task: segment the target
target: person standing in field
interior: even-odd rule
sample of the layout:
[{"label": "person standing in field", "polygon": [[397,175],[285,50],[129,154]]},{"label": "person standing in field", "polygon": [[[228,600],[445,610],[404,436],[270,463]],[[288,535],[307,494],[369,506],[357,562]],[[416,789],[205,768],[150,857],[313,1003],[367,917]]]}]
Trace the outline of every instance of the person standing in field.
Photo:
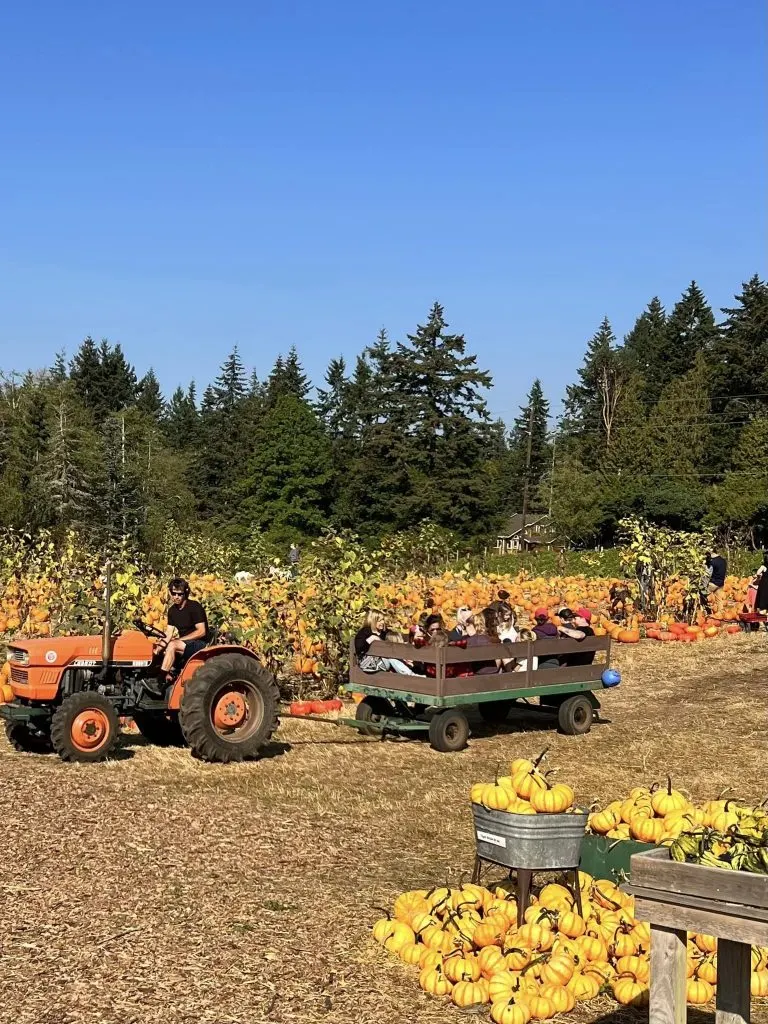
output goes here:
[{"label": "person standing in field", "polygon": [[716,550],[712,553],[707,553],[706,557],[707,575],[705,607],[707,611],[711,610],[711,600],[714,596],[715,614],[719,614],[721,607],[722,590],[724,586],[727,574],[727,560]]},{"label": "person standing in field", "polygon": [[292,543],[289,550],[288,559],[291,572],[294,577],[297,576],[300,557],[299,549],[296,543]]},{"label": "person standing in field", "polygon": [[758,612],[760,614],[768,614],[768,552],[764,552],[762,565],[758,569],[748,589],[748,594],[751,593],[749,601],[750,605],[750,610]]}]

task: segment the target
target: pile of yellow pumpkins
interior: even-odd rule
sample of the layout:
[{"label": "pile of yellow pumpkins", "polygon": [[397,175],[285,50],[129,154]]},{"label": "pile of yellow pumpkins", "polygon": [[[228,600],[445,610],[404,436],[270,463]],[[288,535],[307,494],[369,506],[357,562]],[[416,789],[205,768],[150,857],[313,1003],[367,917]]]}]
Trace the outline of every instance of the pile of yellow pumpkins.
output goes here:
[{"label": "pile of yellow pumpkins", "polygon": [[630,839],[653,845],[663,845],[675,840],[684,832],[702,826],[724,833],[748,816],[768,821],[768,810],[763,807],[749,807],[737,801],[719,798],[696,806],[681,792],[672,787],[671,780],[667,779],[667,785],[655,788],[635,787],[625,799],[617,799],[590,814],[587,828],[593,833],[617,840]]},{"label": "pile of yellow pumpkins", "polygon": [[[373,925],[373,937],[389,952],[418,970],[418,984],[428,995],[447,997],[459,1007],[489,1004],[491,1017],[496,1024],[527,1024],[531,1020],[546,1020],[606,993],[622,1005],[644,1007],[649,1000],[650,926],[634,918],[634,900],[610,881],[598,880],[579,872],[582,913],[577,912],[574,895],[560,882],[547,883],[532,899],[518,928],[516,898],[503,886],[491,889],[478,884],[408,891],[396,898],[393,909]],[[717,978],[717,939],[708,935],[688,936],[687,999],[690,1004],[704,1004],[713,999]],[[752,955],[751,991],[754,997],[768,996],[768,948],[754,947]]]},{"label": "pile of yellow pumpkins", "polygon": [[511,763],[509,775],[496,777],[493,783],[476,783],[470,789],[470,800],[487,808],[516,814],[565,813],[578,810],[574,807],[575,795],[573,789],[565,783],[550,784],[546,776],[538,767],[546,751],[534,761],[519,758]]}]

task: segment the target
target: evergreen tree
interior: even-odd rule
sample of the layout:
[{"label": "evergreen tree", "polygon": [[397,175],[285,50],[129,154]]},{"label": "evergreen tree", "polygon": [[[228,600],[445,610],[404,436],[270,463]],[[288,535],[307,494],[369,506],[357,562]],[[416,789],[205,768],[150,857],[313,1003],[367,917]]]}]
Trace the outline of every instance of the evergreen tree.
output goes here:
[{"label": "evergreen tree", "polygon": [[251,430],[250,410],[246,373],[236,347],[223,364],[216,381],[204,391],[199,421],[198,449],[190,465],[190,480],[201,513],[218,527],[236,526],[238,497],[246,471],[251,448],[255,442]]},{"label": "evergreen tree", "polygon": [[589,467],[571,452],[566,451],[562,458],[556,460],[554,472],[541,485],[539,499],[541,507],[552,498],[552,519],[556,530],[573,543],[591,543],[600,540],[607,515],[604,498],[606,489],[598,471]]},{"label": "evergreen tree", "polygon": [[196,404],[195,386],[193,381],[186,392],[180,386],[176,388],[167,406],[163,424],[167,440],[171,448],[181,451],[196,445],[199,423],[199,416]]},{"label": "evergreen tree", "polygon": [[81,345],[71,364],[70,377],[82,402],[92,413],[96,422],[101,423],[110,413],[122,410],[135,402],[137,395],[137,381],[134,368],[128,363],[120,345],[112,346],[105,338],[98,347],[88,336]]},{"label": "evergreen tree", "polygon": [[50,441],[42,464],[41,475],[45,490],[45,503],[49,518],[49,525],[56,527],[73,527],[84,532],[89,531],[92,524],[91,515],[94,504],[93,483],[95,473],[96,439],[89,430],[84,412],[78,403],[70,382],[62,381],[57,384],[50,406]]},{"label": "evergreen tree", "polygon": [[649,419],[650,471],[645,481],[644,513],[652,520],[669,525],[676,529],[697,529],[706,510],[707,487],[705,481],[710,443],[709,413],[711,390],[711,374],[705,354],[701,352],[695,357],[693,369],[667,385]]},{"label": "evergreen tree", "polygon": [[655,296],[637,319],[632,329],[624,340],[624,351],[629,371],[641,374],[644,384],[641,396],[646,405],[654,405],[658,400],[662,387],[663,363],[668,334],[666,312],[659,298]]},{"label": "evergreen tree", "polygon": [[[721,310],[726,316],[714,345],[712,361],[715,367],[714,391],[717,397],[713,407],[723,420],[745,419],[745,413],[756,413],[768,408],[768,284],[755,275],[742,285],[742,291],[736,296],[737,306]],[[731,446],[734,440],[734,431],[730,428],[727,432]]]},{"label": "evergreen tree", "polygon": [[475,356],[466,355],[465,337],[447,333],[442,307],[435,302],[424,325],[393,349],[383,331],[366,355],[372,371],[366,393],[360,395],[360,454],[349,472],[350,486],[345,496],[346,514],[358,509],[362,528],[373,534],[380,530],[409,528],[428,518],[469,537],[489,532],[498,517],[497,495],[490,492],[483,472],[488,449],[489,429],[487,408],[480,390],[491,385],[490,375],[477,369]]},{"label": "evergreen tree", "polygon": [[88,335],[81,344],[70,364],[70,378],[75,388],[76,393],[79,399],[85,407],[92,410],[100,403],[99,394],[102,377],[99,351],[93,339]]},{"label": "evergreen tree", "polygon": [[585,451],[585,444],[594,452],[610,448],[616,424],[616,411],[626,379],[627,372],[622,353],[616,348],[616,337],[606,316],[597,331],[588,344],[583,364],[578,371],[578,383],[568,386],[566,390],[564,431],[566,435],[582,443],[577,446],[581,452]]},{"label": "evergreen tree", "polygon": [[66,352],[62,349],[57,352],[55,358],[54,363],[49,373],[50,378],[53,383],[59,385],[65,381],[68,377],[66,362]]},{"label": "evergreen tree", "polygon": [[269,406],[274,405],[281,396],[288,395],[292,396],[304,400],[310,391],[310,384],[298,356],[296,349],[292,346],[286,359],[281,356],[278,357],[268,378],[266,386],[266,401]]},{"label": "evergreen tree", "polygon": [[667,320],[666,341],[657,359],[658,383],[660,391],[668,384],[691,370],[699,353],[709,353],[718,334],[712,309],[694,280],[690,285],[673,308]]},{"label": "evergreen tree", "polygon": [[119,343],[113,346],[104,338],[99,347],[99,354],[101,362],[101,386],[100,405],[95,406],[98,416],[122,410],[133,404],[137,397],[137,378],[134,368],[127,361]]},{"label": "evergreen tree", "polygon": [[207,390],[204,399],[204,411],[219,411],[227,413],[232,411],[245,397],[247,393],[247,377],[245,369],[240,358],[237,346],[235,346],[230,354],[222,365],[219,373],[212,386]]},{"label": "evergreen tree", "polygon": [[350,406],[349,399],[350,382],[346,375],[346,364],[343,357],[331,359],[324,379],[327,385],[327,389],[318,389],[315,407],[318,416],[324,425],[329,436],[333,439],[337,439],[347,434],[349,427]]},{"label": "evergreen tree", "polygon": [[125,537],[136,538],[144,517],[144,507],[142,497],[142,480],[131,451],[125,412],[120,412],[105,419],[100,430],[100,453],[98,471],[93,491],[93,521],[103,540],[107,542],[115,542]]},{"label": "evergreen tree", "polygon": [[152,367],[138,383],[136,405],[139,410],[148,415],[158,423],[162,417],[165,409],[165,403],[159,383]]},{"label": "evergreen tree", "polygon": [[748,537],[753,547],[764,543],[768,532],[768,414],[761,412],[744,427],[733,457],[733,467],[711,491],[707,516],[708,524],[727,534],[730,539],[743,541]]},{"label": "evergreen tree", "polygon": [[544,395],[540,379],[535,379],[510,433],[507,456],[505,460],[505,472],[506,484],[504,498],[506,509],[511,512],[521,511],[523,506],[529,433],[531,441],[531,458],[528,476],[529,509],[536,507],[538,491],[543,478],[550,468],[551,458],[551,447],[549,439],[549,404]]},{"label": "evergreen tree", "polygon": [[329,503],[328,490],[332,474],[332,459],[331,444],[315,414],[306,402],[294,395],[281,395],[266,412],[248,463],[247,474],[243,481],[240,520],[242,532],[247,535],[255,527],[269,531],[272,539],[279,543],[294,539],[300,535],[316,535],[326,526]]}]

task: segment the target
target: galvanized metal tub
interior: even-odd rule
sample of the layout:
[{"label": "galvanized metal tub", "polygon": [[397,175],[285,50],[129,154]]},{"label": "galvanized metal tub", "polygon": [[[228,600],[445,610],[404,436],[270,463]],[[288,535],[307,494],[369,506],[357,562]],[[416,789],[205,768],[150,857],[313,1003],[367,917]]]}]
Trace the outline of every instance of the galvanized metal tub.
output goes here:
[{"label": "galvanized metal tub", "polygon": [[588,812],[527,815],[488,809],[481,804],[472,803],[478,857],[512,868],[535,870],[574,868],[579,864],[581,842],[585,834]]}]

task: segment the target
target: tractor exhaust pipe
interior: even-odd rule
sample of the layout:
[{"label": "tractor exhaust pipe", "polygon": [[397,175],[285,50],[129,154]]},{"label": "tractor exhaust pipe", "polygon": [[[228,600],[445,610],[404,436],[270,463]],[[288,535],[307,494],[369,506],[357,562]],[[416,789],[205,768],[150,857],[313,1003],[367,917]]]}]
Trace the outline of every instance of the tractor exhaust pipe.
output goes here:
[{"label": "tractor exhaust pipe", "polygon": [[108,560],[105,565],[105,608],[102,638],[102,675],[106,676],[111,658],[112,648],[112,629],[111,606],[111,579],[112,563]]}]

